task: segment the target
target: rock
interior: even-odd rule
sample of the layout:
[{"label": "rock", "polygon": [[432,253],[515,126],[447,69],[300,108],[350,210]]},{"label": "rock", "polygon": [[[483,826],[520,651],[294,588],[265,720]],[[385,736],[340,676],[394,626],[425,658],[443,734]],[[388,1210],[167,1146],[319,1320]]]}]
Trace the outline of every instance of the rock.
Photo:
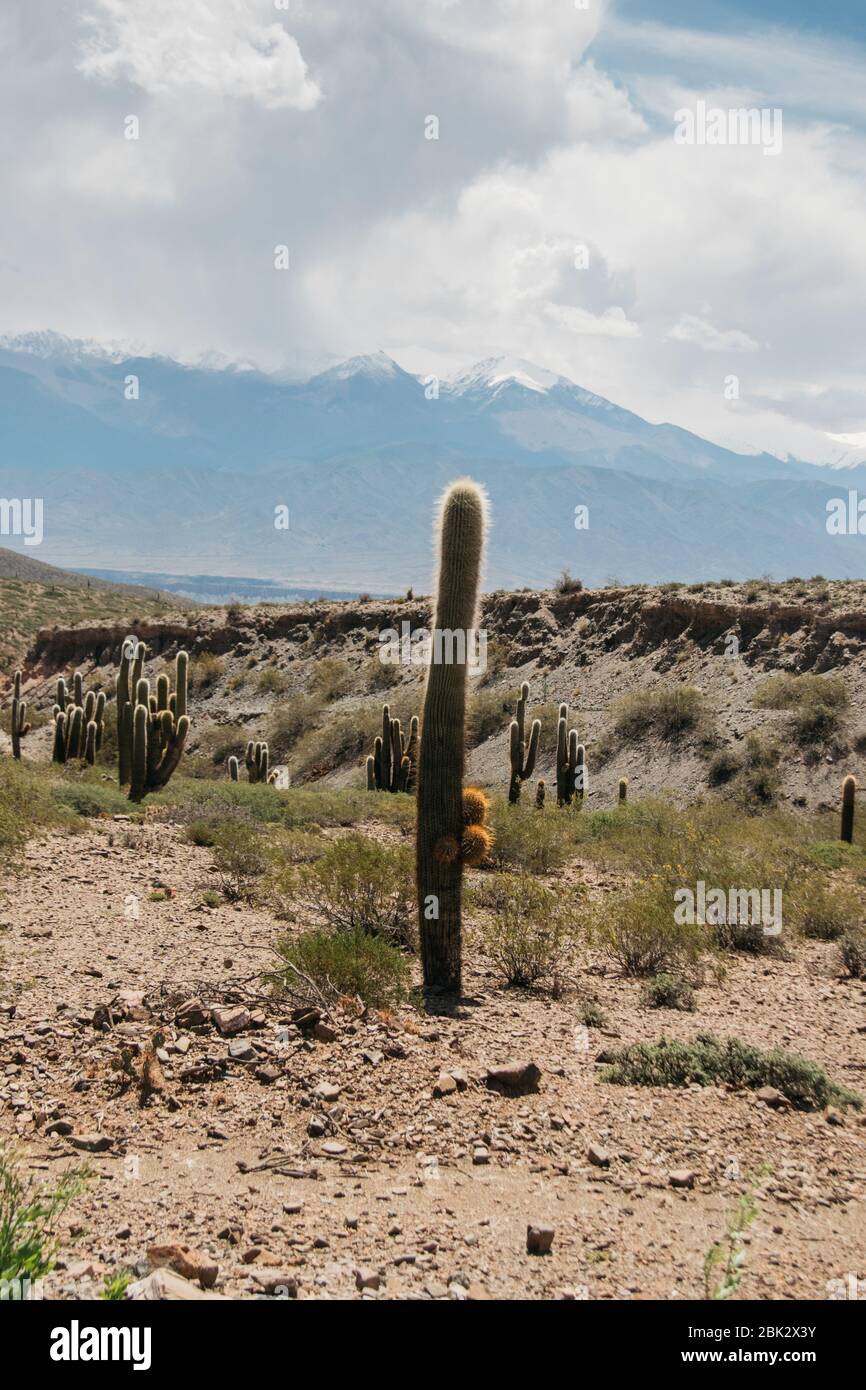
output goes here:
[{"label": "rock", "polygon": [[325,1082],[321,1082],[315,1087],[313,1094],[319,1099],[326,1103],[334,1103],[339,1097],[342,1090],[341,1086]]},{"label": "rock", "polygon": [[223,1036],[233,1036],[247,1029],[251,1023],[251,1017],[247,1009],[242,1006],[215,1008],[212,1013],[214,1023]]},{"label": "rock", "polygon": [[219,1271],[218,1264],[209,1257],[177,1242],[164,1245],[155,1245],[148,1248],[147,1257],[154,1269],[165,1267],[189,1280],[198,1280],[203,1288],[212,1288],[216,1281]]},{"label": "rock", "polygon": [[607,1151],[600,1146],[590,1145],[587,1151],[587,1158],[591,1164],[600,1168],[608,1168],[610,1165],[610,1157]]},{"label": "rock", "polygon": [[46,1125],[44,1133],[47,1135],[56,1134],[64,1136],[70,1135],[73,1131],[73,1125],[67,1120],[61,1119],[57,1119]]},{"label": "rock", "polygon": [[362,1057],[370,1066],[377,1067],[384,1061],[384,1054],[380,1051],[372,1049],[362,1051]]},{"label": "rock", "polygon": [[834,1126],[844,1126],[844,1117],[838,1109],[831,1107],[827,1109],[825,1117],[827,1123]]},{"label": "rock", "polygon": [[433,1095],[437,1098],[441,1098],[456,1093],[458,1088],[456,1080],[450,1074],[442,1072],[439,1076],[433,1088]]},{"label": "rock", "polygon": [[190,999],[180,1006],[175,1015],[175,1023],[179,1026],[186,1028],[202,1027],[211,1021],[211,1010],[204,1007],[199,999]]},{"label": "rock", "polygon": [[485,1080],[488,1087],[509,1095],[520,1095],[538,1092],[541,1070],[532,1061],[512,1061],[507,1063],[488,1069]]},{"label": "rock", "polygon": [[76,1149],[96,1153],[103,1152],[111,1148],[111,1141],[106,1135],[95,1133],[91,1134],[72,1134],[68,1135],[69,1143]]},{"label": "rock", "polygon": [[760,1102],[772,1108],[787,1108],[788,1103],[786,1098],[782,1093],[772,1086],[766,1086],[756,1090],[756,1099]]},{"label": "rock", "polygon": [[548,1225],[532,1224],[527,1227],[527,1253],[533,1255],[545,1255],[550,1253],[555,1233],[554,1227]]},{"label": "rock", "polygon": [[263,1084],[268,1085],[272,1084],[278,1080],[281,1074],[278,1067],[271,1065],[263,1065],[255,1069],[255,1077]]},{"label": "rock", "polygon": [[313,1116],[308,1123],[307,1128],[307,1134],[311,1137],[321,1137],[327,1133],[328,1127],[326,1120],[319,1116]]},{"label": "rock", "polygon": [[296,1299],[298,1295],[298,1282],[296,1277],[283,1272],[278,1273],[253,1270],[253,1277],[267,1295],[290,1299]]},{"label": "rock", "polygon": [[337,1157],[347,1152],[347,1146],[337,1141],[328,1141],[322,1145],[322,1152],[328,1157]]},{"label": "rock", "polygon": [[147,1277],[127,1286],[124,1298],[134,1301],[195,1301],[209,1299],[222,1299],[222,1295],[210,1292],[205,1292],[180,1274],[168,1268],[159,1268]]},{"label": "rock", "polygon": [[682,1169],[671,1171],[668,1178],[670,1186],[679,1189],[690,1189],[694,1188],[695,1182],[695,1174],[692,1170]]},{"label": "rock", "polygon": [[255,1061],[257,1054],[251,1043],[245,1039],[235,1039],[229,1043],[228,1052],[229,1057],[233,1060],[243,1062]]},{"label": "rock", "polygon": [[318,1040],[322,1042],[329,1043],[335,1042],[338,1036],[337,1031],[332,1025],[320,1020],[315,1023],[312,1029],[313,1036]]},{"label": "rock", "polygon": [[473,1165],[480,1166],[489,1164],[489,1150],[484,1146],[477,1146],[473,1153]]},{"label": "rock", "polygon": [[360,1267],[355,1270],[355,1278],[356,1288],[360,1291],[366,1289],[379,1290],[382,1282],[382,1276],[378,1271],[367,1268]]}]

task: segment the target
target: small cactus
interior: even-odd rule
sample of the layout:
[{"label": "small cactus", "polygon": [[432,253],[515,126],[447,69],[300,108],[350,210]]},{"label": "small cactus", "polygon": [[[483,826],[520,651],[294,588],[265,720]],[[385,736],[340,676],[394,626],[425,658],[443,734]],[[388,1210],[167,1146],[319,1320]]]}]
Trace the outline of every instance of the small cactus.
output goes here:
[{"label": "small cactus", "polygon": [[382,708],[382,733],[375,738],[373,754],[368,756],[366,762],[367,790],[396,792],[410,790],[415,779],[419,741],[419,721],[417,715],[411,718],[408,744],[402,731],[400,720],[391,718],[390,706],[386,703]]},{"label": "small cactus", "polygon": [[228,760],[228,768],[230,779],[234,782],[239,782],[239,762],[237,756],[230,756]]},{"label": "small cactus", "polygon": [[509,789],[509,804],[515,804],[519,801],[522,782],[532,776],[535,767],[541,728],[540,721],[536,719],[531,726],[528,747],[525,738],[525,719],[530,690],[528,683],[524,682],[521,687],[515,720],[511,723],[509,733],[509,746],[511,773]]},{"label": "small cactus", "polygon": [[841,836],[842,842],[853,843],[856,786],[855,778],[850,775],[844,779],[842,793]]},{"label": "small cactus", "polygon": [[[54,721],[53,761],[63,763],[71,759],[84,759],[91,764],[102,745],[106,699],[105,692],[85,691],[82,673],[76,672],[73,677],[71,694],[64,677],[57,679],[56,700],[53,711]],[[92,734],[90,730],[91,723],[94,727]]]},{"label": "small cactus", "polygon": [[628,781],[624,778],[619,780],[618,789],[618,800],[621,805],[627,802]]},{"label": "small cactus", "polygon": [[12,750],[13,758],[21,760],[20,740],[31,731],[31,725],[26,721],[27,705],[21,698],[21,688],[22,674],[19,670],[14,675],[11,714],[11,730]]},{"label": "small cactus", "polygon": [[536,809],[543,811],[545,804],[546,789],[544,779],[538,781],[535,802]]}]

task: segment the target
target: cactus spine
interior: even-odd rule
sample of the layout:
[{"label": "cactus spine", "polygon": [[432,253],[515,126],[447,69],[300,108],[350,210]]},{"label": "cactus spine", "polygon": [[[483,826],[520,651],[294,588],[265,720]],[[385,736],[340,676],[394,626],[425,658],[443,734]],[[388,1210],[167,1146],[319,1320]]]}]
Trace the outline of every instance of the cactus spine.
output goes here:
[{"label": "cactus spine", "polygon": [[522,782],[532,776],[535,767],[541,728],[540,721],[536,720],[532,722],[528,746],[525,737],[525,725],[526,709],[529,698],[529,685],[525,681],[521,687],[515,719],[511,724],[509,733],[511,774],[509,790],[509,804],[515,804],[519,801]]},{"label": "cactus spine", "polygon": [[[463,789],[467,664],[437,662],[431,657],[425,688],[417,792],[416,871],[420,939],[425,988],[456,993],[460,991],[462,963],[461,898],[463,865],[458,844],[463,835]],[[439,519],[438,572],[434,632],[461,631],[468,637],[475,627],[486,522],[486,500],[477,485],[468,480],[454,483],[443,497]],[[457,856],[447,851],[456,839]]]},{"label": "cactus spine", "polygon": [[[141,801],[145,795],[164,787],[179,764],[190,724],[187,709],[188,655],[183,650],[177,654],[175,666],[175,692],[169,696],[167,679],[164,685],[158,680],[156,697],[151,696],[149,682],[140,677],[134,685],[135,703],[132,713],[132,732],[130,801]],[[135,652],[132,662],[132,670],[138,664],[139,652]],[[144,655],[142,644],[138,644],[142,664]],[[161,699],[166,703],[160,708]]]},{"label": "cactus spine", "polygon": [[855,810],[856,782],[853,776],[849,775],[844,779],[842,793],[841,839],[849,844],[853,843],[854,819]]},{"label": "cactus spine", "polygon": [[20,739],[30,732],[31,726],[26,720],[27,704],[21,698],[21,687],[22,675],[20,671],[16,671],[14,675],[11,714],[11,729],[12,751],[13,757],[20,760],[21,755],[20,744]]}]

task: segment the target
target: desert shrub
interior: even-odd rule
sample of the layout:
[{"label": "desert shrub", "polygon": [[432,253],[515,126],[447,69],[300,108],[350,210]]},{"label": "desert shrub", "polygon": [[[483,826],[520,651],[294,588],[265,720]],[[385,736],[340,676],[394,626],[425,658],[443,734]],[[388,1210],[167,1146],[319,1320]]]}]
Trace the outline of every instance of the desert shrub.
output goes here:
[{"label": "desert shrub", "polygon": [[316,862],[298,867],[282,858],[279,848],[275,849],[271,885],[276,902],[283,915],[293,915],[292,907],[301,907],[319,924],[337,932],[360,933],[384,938],[394,944],[412,946],[415,939],[415,901],[412,852],[408,846],[384,846],[355,831],[334,841]]},{"label": "desert shrub", "polygon": [[200,694],[211,689],[216,685],[224,670],[224,663],[221,657],[213,653],[205,652],[198,655],[190,661],[189,670],[189,686],[193,694]]},{"label": "desert shrub", "polygon": [[828,941],[840,939],[848,931],[858,926],[864,916],[861,898],[852,888],[827,882],[819,873],[804,877],[788,897],[787,916],[804,936],[812,939]]},{"label": "desert shrub", "polygon": [[675,921],[673,896],[670,884],[660,881],[640,884],[629,892],[615,897],[609,895],[595,908],[591,933],[592,941],[629,976],[655,976],[665,971],[676,972],[696,965],[706,944],[704,929],[698,925],[679,924]]},{"label": "desert shrub", "polygon": [[294,696],[290,701],[277,705],[270,713],[267,726],[267,738],[272,754],[283,758],[298,740],[315,722],[322,710],[322,700],[318,695]]},{"label": "desert shrub", "polygon": [[558,988],[577,937],[578,925],[573,893],[566,896],[547,887],[525,874],[499,874],[485,879],[471,894],[471,901],[485,912],[480,933],[484,951],[509,986],[526,988],[544,979]]},{"label": "desert shrub", "polygon": [[258,674],[255,683],[255,690],[261,694],[281,694],[286,691],[288,684],[287,675],[274,667],[267,666],[261,669]]},{"label": "desert shrub", "polygon": [[95,818],[131,813],[131,808],[126,792],[121,790],[118,786],[88,779],[92,774],[83,773],[80,777],[71,771],[72,780],[58,781],[52,790],[56,803],[82,817]]},{"label": "desert shrub", "polygon": [[5,1281],[38,1280],[50,1272],[54,1265],[58,1243],[54,1227],[57,1220],[83,1188],[88,1172],[84,1169],[67,1170],[51,1185],[38,1186],[32,1178],[22,1176],[21,1166],[6,1149],[0,1148],[0,1286]]},{"label": "desert shrub", "polygon": [[695,687],[683,684],[671,684],[650,689],[634,691],[620,698],[613,706],[613,731],[617,739],[624,743],[631,742],[653,734],[664,740],[675,740],[686,734],[697,735],[706,740],[711,738],[713,726],[703,694]]},{"label": "desert shrub", "polygon": [[555,584],[555,592],[558,594],[568,594],[582,591],[584,586],[582,581],[572,576],[568,569],[564,569],[561,573]]},{"label": "desert shrub", "polygon": [[202,735],[200,741],[200,748],[212,761],[215,765],[222,766],[230,756],[242,757],[248,741],[248,735],[243,724],[231,724],[215,726],[206,730]]},{"label": "desert shrub", "polygon": [[602,1070],[601,1079],[609,1083],[636,1086],[673,1086],[726,1084],[735,1089],[758,1089],[767,1085],[776,1088],[796,1107],[806,1109],[823,1108],[830,1104],[850,1105],[857,1109],[862,1108],[862,1098],[848,1089],[831,1082],[820,1065],[780,1050],[765,1051],[734,1038],[720,1039],[711,1034],[700,1034],[693,1043],[662,1039],[658,1042],[633,1044],[617,1051],[610,1065]]},{"label": "desert shrub", "polygon": [[316,663],[310,683],[311,690],[326,702],[331,702],[342,697],[349,691],[352,681],[350,668],[345,660],[333,657],[326,657]]},{"label": "desert shrub", "polygon": [[653,977],[646,982],[642,991],[642,1002],[649,1008],[678,1010],[692,1013],[695,1008],[695,991],[688,981],[678,976],[664,972]]},{"label": "desert shrub", "polygon": [[749,809],[761,809],[773,804],[777,797],[781,780],[779,769],[781,750],[772,740],[766,740],[754,731],[746,736],[742,771],[738,783],[738,792],[741,799]]},{"label": "desert shrub", "polygon": [[255,895],[257,884],[270,868],[266,842],[260,830],[240,820],[222,821],[214,830],[212,842],[213,860],[221,891],[228,901],[251,901]]},{"label": "desert shrub", "polygon": [[581,1006],[578,1013],[581,1023],[588,1028],[604,1028],[607,1023],[607,1016],[597,1000],[585,1000]]},{"label": "desert shrub", "polygon": [[506,694],[492,690],[475,688],[470,698],[467,711],[466,726],[467,747],[473,748],[495,735],[508,726],[513,718],[516,706],[517,692]]},{"label": "desert shrub", "polygon": [[369,1008],[392,1008],[405,1000],[410,980],[410,962],[403,953],[381,937],[371,936],[362,930],[333,932],[324,928],[282,937],[277,944],[277,951],[285,966],[268,977],[273,989],[303,1003],[332,1002],[341,997],[358,998]]},{"label": "desert shrub", "polygon": [[840,941],[839,947],[842,966],[849,976],[856,979],[866,979],[866,931],[861,927],[847,929]]},{"label": "desert shrub", "polygon": [[491,818],[494,834],[494,841],[491,852],[491,861],[495,868],[542,874],[548,873],[564,864],[568,857],[573,843],[570,823],[566,815],[557,815],[556,808],[543,812],[537,811],[534,806],[534,788],[528,784],[524,791],[524,799],[517,805],[509,806],[505,798],[497,799],[493,804]]},{"label": "desert shrub", "polygon": [[723,748],[712,757],[707,768],[707,783],[712,787],[722,786],[729,782],[741,771],[742,762],[735,752],[729,748]]},{"label": "desert shrub", "polygon": [[807,674],[776,673],[762,683],[754,697],[754,704],[759,708],[788,711],[789,715],[787,723],[788,732],[798,743],[821,747],[832,744],[839,731],[843,714],[849,703],[848,691],[844,678]]},{"label": "desert shrub", "polygon": [[414,799],[401,794],[373,797],[363,790],[320,787],[310,789],[298,787],[282,790],[267,786],[227,780],[202,782],[176,774],[166,791],[152,797],[150,814],[177,824],[188,824],[197,820],[243,817],[251,822],[276,825],[291,829],[313,826],[327,827],[352,826],[361,821],[375,821],[407,831],[414,825]]}]

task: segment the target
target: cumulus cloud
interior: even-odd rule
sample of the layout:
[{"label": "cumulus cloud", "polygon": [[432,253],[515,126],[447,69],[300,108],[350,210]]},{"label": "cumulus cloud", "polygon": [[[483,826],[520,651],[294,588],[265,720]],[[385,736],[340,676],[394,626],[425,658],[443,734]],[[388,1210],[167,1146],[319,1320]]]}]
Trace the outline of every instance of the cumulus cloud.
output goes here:
[{"label": "cumulus cloud", "polygon": [[291,108],[307,111],[315,106],[321,95],[318,85],[311,79],[297,41],[273,18],[273,5],[268,6],[272,22],[263,22],[264,7],[245,0],[95,0],[87,18],[91,34],[82,44],[79,66],[84,75],[110,81],[124,78],[150,94],[203,92],[211,95],[251,99],[270,109]]},{"label": "cumulus cloud", "polygon": [[759,343],[747,334],[737,329],[721,330],[706,320],[692,314],[683,314],[667,335],[674,341],[694,344],[702,350],[710,352],[753,352],[759,350]]}]

